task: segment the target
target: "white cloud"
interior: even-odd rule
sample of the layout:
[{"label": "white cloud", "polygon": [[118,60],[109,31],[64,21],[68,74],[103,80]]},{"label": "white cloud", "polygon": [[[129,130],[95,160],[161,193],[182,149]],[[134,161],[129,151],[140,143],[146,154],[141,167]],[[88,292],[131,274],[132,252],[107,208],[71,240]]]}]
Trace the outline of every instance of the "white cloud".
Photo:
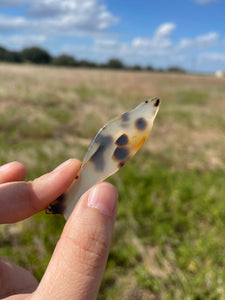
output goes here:
[{"label": "white cloud", "polygon": [[13,35],[8,38],[8,43],[9,41],[10,45],[13,45],[13,48],[20,48],[26,46],[43,44],[46,40],[46,36],[42,35]]},{"label": "white cloud", "polygon": [[158,27],[155,33],[155,38],[166,38],[170,36],[175,29],[176,27],[177,26],[173,23],[164,23]]},{"label": "white cloud", "polygon": [[42,35],[9,35],[11,36],[0,35],[1,46],[2,45],[3,45],[9,49],[14,50],[21,50],[21,48],[25,48],[24,47],[33,45],[38,46],[38,45],[41,46],[45,43],[47,39],[46,36]]},{"label": "white cloud", "polygon": [[219,34],[216,32],[210,32],[206,34],[195,37],[197,38],[191,39],[187,39],[185,38],[180,40],[178,47],[179,49],[194,48],[203,49],[207,47],[212,47],[216,46],[219,42]]},{"label": "white cloud", "polygon": [[165,63],[167,64],[172,63],[176,60],[182,60],[182,55],[177,55],[176,58],[173,54],[174,48],[170,39],[170,35],[171,35],[176,26],[174,23],[162,23],[156,30],[153,36],[148,38],[137,37],[129,42],[122,42],[118,40],[112,39],[96,39],[92,45],[84,46],[69,46],[63,47],[62,52],[66,51],[73,55],[74,55],[81,59],[87,57],[94,60],[99,61],[104,61],[112,57],[117,57],[122,60],[126,63],[131,64],[145,64],[146,62],[151,63],[157,64],[162,67]]},{"label": "white cloud", "polygon": [[213,62],[220,63],[224,64],[224,68],[225,66],[225,54],[223,53],[201,53],[198,57],[199,60],[204,62],[209,61]]},{"label": "white cloud", "polygon": [[210,53],[206,53],[202,52],[204,53],[199,53],[197,57],[196,56],[196,61],[199,69],[206,72],[211,71],[215,72],[217,70],[221,70],[225,71],[225,55],[224,53],[214,52]]},{"label": "white cloud", "polygon": [[110,49],[118,47],[120,45],[122,45],[115,40],[109,39],[98,39],[94,41],[94,46],[99,49],[103,48],[105,49],[109,48]]},{"label": "white cloud", "polygon": [[219,35],[217,32],[209,32],[209,33],[205,35],[199,36],[196,37],[196,44],[197,44],[199,48],[210,47],[211,47],[215,46],[218,41]]},{"label": "white cloud", "polygon": [[27,22],[27,20],[21,17],[5,17],[4,15],[0,15],[0,33],[6,32],[11,32],[19,30],[24,29],[26,28],[29,22]]},{"label": "white cloud", "polygon": [[212,3],[219,2],[219,0],[195,0],[196,3],[201,4],[207,4]]},{"label": "white cloud", "polygon": [[187,69],[196,68],[208,71],[210,69],[206,69],[206,60],[213,69],[217,69],[223,63],[224,55],[220,54],[206,54],[201,56],[202,51],[210,48],[214,49],[218,46],[222,46],[224,41],[219,39],[219,34],[216,32],[211,32],[197,36],[191,39],[183,39],[174,44],[172,38],[172,34],[176,27],[175,23],[164,23],[157,28],[152,36],[148,38],[140,37],[135,38],[129,42],[125,42],[113,39],[96,39],[92,45],[75,46],[71,47],[68,44],[66,51],[80,58],[87,58],[101,62],[113,57],[117,57],[128,64],[143,64],[141,65],[151,64],[156,67],[162,68],[174,65],[178,65]]},{"label": "white cloud", "polygon": [[105,40],[107,41],[101,40],[96,40],[94,43],[92,50],[97,55],[101,54],[100,55],[100,57],[105,54],[110,57],[122,57],[126,59],[126,57],[129,57],[134,55],[134,53],[133,49],[129,43],[121,42],[120,42],[116,40]]},{"label": "white cloud", "polygon": [[137,50],[135,51],[140,51],[147,54],[153,53],[156,55],[162,55],[162,53],[167,53],[169,48],[173,45],[170,39],[170,36],[176,27],[177,26],[173,23],[163,23],[156,29],[155,33],[152,38],[143,38],[139,37],[134,39],[131,43],[131,46]]},{"label": "white cloud", "polygon": [[[100,4],[100,0],[42,0],[38,1],[32,0],[30,1],[26,0],[28,7],[29,5],[28,14],[24,18],[0,16],[0,32],[17,32],[18,29],[24,29],[28,32],[50,35],[54,34],[57,35],[61,34],[66,35],[93,36],[93,35],[102,33],[118,22],[118,18],[112,15],[107,9],[105,5]],[[18,3],[23,0],[17,0]],[[3,0],[5,4],[6,0]],[[13,0],[14,4],[15,0]]]},{"label": "white cloud", "polygon": [[[118,22],[118,18],[112,15],[107,9],[105,5],[101,5],[98,0],[41,0],[33,3],[33,4],[28,11],[29,15],[37,17],[42,18],[43,25],[46,25],[51,28],[52,32],[54,28],[57,30],[62,30],[64,34],[69,33],[76,34],[78,31],[83,32],[94,32],[103,31],[109,28],[114,25]],[[47,20],[43,20],[43,18],[47,18]]]}]

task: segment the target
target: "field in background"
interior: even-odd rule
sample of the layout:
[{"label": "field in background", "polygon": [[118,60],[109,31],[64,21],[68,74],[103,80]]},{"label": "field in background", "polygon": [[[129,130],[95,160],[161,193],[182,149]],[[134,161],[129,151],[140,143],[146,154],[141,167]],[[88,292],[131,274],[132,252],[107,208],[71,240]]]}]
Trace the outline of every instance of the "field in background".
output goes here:
[{"label": "field in background", "polygon": [[[115,175],[108,180],[117,186],[120,197],[118,215],[107,268],[98,299],[103,300],[123,299],[127,300],[180,299],[194,300],[217,299],[225,299],[225,184],[225,80],[207,76],[119,71],[72,69],[61,68],[7,65],[1,64],[0,69],[0,164],[16,160],[26,164],[29,180],[50,171],[63,161],[71,157],[82,159],[84,155],[91,138],[100,127],[111,118],[131,109],[141,102],[153,96],[159,96],[162,101],[151,136],[134,158]],[[20,223],[0,226],[0,255],[9,259],[32,271],[39,280],[42,276],[64,225],[64,219],[60,216],[49,216],[41,213]]]}]

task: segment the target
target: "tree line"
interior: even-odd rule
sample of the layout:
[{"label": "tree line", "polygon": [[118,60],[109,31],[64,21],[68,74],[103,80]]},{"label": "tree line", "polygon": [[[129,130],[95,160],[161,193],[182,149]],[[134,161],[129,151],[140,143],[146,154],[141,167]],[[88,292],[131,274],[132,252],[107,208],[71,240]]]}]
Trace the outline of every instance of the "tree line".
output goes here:
[{"label": "tree line", "polygon": [[131,66],[125,65],[122,61],[117,58],[113,58],[109,59],[106,63],[99,63],[88,60],[78,60],[73,56],[66,54],[62,54],[58,56],[53,56],[46,50],[39,47],[31,47],[25,48],[20,51],[11,51],[5,48],[0,46],[0,62],[15,63],[22,63],[43,64],[47,64],[57,66],[77,67],[92,68],[101,68],[118,69],[135,70],[139,71],[144,70],[148,71],[169,72],[173,72],[186,73],[185,70],[177,66],[172,66],[166,69],[157,69],[150,65],[143,67],[139,64]]}]

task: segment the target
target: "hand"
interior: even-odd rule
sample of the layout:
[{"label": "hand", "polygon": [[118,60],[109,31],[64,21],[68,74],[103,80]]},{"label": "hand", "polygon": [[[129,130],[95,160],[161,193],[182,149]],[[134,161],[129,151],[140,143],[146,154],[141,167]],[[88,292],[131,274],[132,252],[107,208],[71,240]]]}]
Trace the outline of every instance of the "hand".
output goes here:
[{"label": "hand", "polygon": [[[76,207],[65,225],[63,232],[57,244],[52,257],[40,284],[36,280],[29,272],[18,266],[4,259],[0,258],[0,298],[19,300],[42,299],[47,300],[58,299],[69,300],[76,299],[89,300],[96,299],[107,261],[113,228],[116,216],[117,208],[117,193],[115,189],[111,184],[104,182],[93,187],[82,196]],[[81,162],[75,159],[70,159],[58,167],[53,171],[38,178],[31,182],[24,182],[26,171],[25,167],[18,162],[14,162],[0,167],[0,223],[12,223],[26,218],[44,209],[67,189],[72,182],[80,168]]]}]

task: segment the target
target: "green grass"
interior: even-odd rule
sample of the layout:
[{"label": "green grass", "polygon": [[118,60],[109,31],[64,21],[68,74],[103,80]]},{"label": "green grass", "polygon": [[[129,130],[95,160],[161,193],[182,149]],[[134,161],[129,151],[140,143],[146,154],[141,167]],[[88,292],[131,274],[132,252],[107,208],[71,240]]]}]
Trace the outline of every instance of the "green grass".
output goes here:
[{"label": "green grass", "polygon": [[207,91],[199,91],[191,90],[187,89],[189,90],[185,90],[179,91],[177,92],[177,96],[180,104],[189,105],[202,105],[206,104],[209,97],[209,92]]},{"label": "green grass", "polygon": [[[98,300],[126,299],[137,300],[153,299],[220,300],[225,299],[225,259],[224,255],[225,243],[224,235],[225,219],[225,192],[224,177],[225,173],[224,114],[225,100],[223,83],[211,77],[200,76],[122,72],[62,69],[56,74],[57,69],[37,67],[1,65],[0,70],[0,164],[19,159],[28,169],[27,179],[33,179],[51,170],[63,161],[71,157],[83,158],[91,137],[109,119],[132,108],[147,97],[162,96],[163,100],[150,138],[136,156],[116,174],[109,179],[119,190],[119,206],[108,264],[99,294]],[[0,254],[28,269],[40,280],[45,270],[65,222],[62,216],[49,216],[42,212],[25,221],[0,227]],[[9,83],[13,81],[13,89]]]}]

